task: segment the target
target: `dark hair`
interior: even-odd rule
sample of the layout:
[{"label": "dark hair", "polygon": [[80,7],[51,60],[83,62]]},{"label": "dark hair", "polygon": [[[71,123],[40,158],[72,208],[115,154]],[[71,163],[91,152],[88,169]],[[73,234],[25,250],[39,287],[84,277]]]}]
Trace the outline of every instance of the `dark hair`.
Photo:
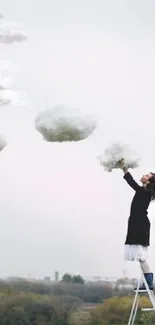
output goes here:
[{"label": "dark hair", "polygon": [[147,188],[151,193],[151,201],[155,201],[155,173],[152,173],[151,171],[152,176],[149,181],[149,185],[148,183]]}]

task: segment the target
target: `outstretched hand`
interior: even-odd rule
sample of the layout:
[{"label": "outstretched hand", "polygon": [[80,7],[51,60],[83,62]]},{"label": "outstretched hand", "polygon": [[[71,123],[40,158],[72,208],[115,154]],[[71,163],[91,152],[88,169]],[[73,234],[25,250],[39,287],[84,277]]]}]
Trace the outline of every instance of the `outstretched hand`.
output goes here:
[{"label": "outstretched hand", "polygon": [[122,159],[118,161],[118,167],[121,169],[123,169],[125,166],[124,158],[122,158]]},{"label": "outstretched hand", "polygon": [[119,168],[123,170],[123,171],[125,175],[128,171],[128,169],[123,158],[118,162],[118,164]]}]

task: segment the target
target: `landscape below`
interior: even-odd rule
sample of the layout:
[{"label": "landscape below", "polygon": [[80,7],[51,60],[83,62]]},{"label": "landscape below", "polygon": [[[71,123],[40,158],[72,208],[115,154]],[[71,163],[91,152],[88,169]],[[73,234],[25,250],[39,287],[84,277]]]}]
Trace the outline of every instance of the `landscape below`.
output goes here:
[{"label": "landscape below", "polygon": [[[117,280],[115,284],[108,282],[85,282],[81,276],[72,276],[66,273],[59,282],[47,280],[41,281],[27,280],[20,278],[12,278],[0,281],[0,324],[4,325],[81,325],[126,324],[128,320],[133,300],[135,280],[130,280],[126,278]],[[145,324],[145,314],[138,310],[136,324]],[[149,307],[150,303],[147,297],[143,297],[141,300],[142,307]],[[152,322],[155,322],[155,314],[151,312]]]}]

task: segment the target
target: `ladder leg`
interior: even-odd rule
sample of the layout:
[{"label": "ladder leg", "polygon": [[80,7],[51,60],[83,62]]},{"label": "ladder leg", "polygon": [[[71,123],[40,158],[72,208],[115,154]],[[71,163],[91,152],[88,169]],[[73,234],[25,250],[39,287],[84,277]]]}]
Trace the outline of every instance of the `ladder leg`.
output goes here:
[{"label": "ladder leg", "polygon": [[149,292],[149,297],[151,301],[152,305],[155,311],[155,299],[154,292],[152,291]]},{"label": "ladder leg", "polygon": [[132,307],[130,314],[129,321],[128,320],[128,325],[134,324],[133,323],[133,319],[135,319],[137,310],[138,307],[137,302],[139,303],[138,292],[140,286],[141,280],[139,280],[135,295]]},{"label": "ladder leg", "polygon": [[140,298],[138,295],[136,305],[135,304],[135,309],[131,323],[131,325],[133,325],[135,321],[136,316],[139,304],[139,300]]}]

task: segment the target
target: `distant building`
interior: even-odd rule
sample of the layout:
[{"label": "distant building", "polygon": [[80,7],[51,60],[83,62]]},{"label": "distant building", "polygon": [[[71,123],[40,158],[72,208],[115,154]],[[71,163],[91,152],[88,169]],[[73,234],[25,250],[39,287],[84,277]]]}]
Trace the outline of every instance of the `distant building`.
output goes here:
[{"label": "distant building", "polygon": [[54,278],[55,282],[59,282],[59,272],[57,271],[55,271]]}]

